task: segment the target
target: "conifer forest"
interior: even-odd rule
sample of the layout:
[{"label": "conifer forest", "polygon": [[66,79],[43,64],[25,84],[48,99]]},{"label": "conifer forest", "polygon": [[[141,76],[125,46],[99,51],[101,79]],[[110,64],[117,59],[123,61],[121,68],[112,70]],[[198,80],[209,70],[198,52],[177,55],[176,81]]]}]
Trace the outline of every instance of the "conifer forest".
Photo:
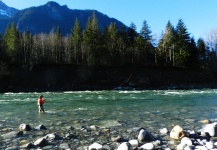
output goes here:
[{"label": "conifer forest", "polygon": [[131,23],[129,27],[124,26],[120,29],[118,29],[115,23],[111,23],[107,28],[101,29],[98,23],[97,17],[93,14],[88,20],[85,29],[82,29],[78,20],[72,25],[71,33],[62,36],[60,28],[52,29],[49,34],[41,33],[33,36],[28,30],[21,32],[17,30],[16,26],[12,23],[8,25],[3,35],[0,35],[0,76],[4,76],[5,73],[10,65],[16,64],[21,65],[32,65],[43,64],[50,65],[61,64],[95,66],[149,66],[168,67],[189,68],[210,69],[215,70],[217,65],[216,48],[217,43],[200,38],[196,41],[190,34],[182,19],[178,20],[177,26],[173,26],[169,20],[164,30],[159,38],[154,37],[148,24],[145,20],[139,33],[134,23]]}]

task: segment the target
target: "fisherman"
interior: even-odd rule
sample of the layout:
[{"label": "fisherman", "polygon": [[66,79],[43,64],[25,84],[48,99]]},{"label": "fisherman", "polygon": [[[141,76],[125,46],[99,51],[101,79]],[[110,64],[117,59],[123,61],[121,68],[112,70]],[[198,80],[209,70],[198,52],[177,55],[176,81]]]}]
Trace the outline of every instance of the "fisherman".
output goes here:
[{"label": "fisherman", "polygon": [[38,99],[38,104],[39,114],[41,112],[45,113],[43,106],[44,103],[46,99],[43,99],[43,95],[40,95]]}]

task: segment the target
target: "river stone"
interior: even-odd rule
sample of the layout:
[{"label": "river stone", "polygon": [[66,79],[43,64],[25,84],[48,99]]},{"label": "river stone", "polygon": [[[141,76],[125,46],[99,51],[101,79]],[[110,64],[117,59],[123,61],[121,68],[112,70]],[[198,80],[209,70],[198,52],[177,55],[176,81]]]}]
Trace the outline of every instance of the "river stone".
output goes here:
[{"label": "river stone", "polygon": [[198,122],[204,123],[202,124],[207,124],[212,122],[208,120],[201,120]]},{"label": "river stone", "polygon": [[18,150],[20,149],[16,146],[11,146],[13,147],[9,147],[4,150]]},{"label": "river stone", "polygon": [[159,140],[154,141],[153,143],[155,146],[156,147],[160,145],[161,143],[161,141]]},{"label": "river stone", "polygon": [[171,130],[170,135],[170,137],[174,139],[179,139],[179,135],[181,131],[182,133],[183,129],[179,126],[177,125]]},{"label": "river stone", "polygon": [[61,138],[61,137],[54,133],[50,133],[52,134],[48,134],[44,137],[45,139],[50,141],[55,140],[60,140]]},{"label": "river stone", "polygon": [[59,148],[64,149],[69,149],[69,147],[68,143],[63,143],[59,145]]},{"label": "river stone", "polygon": [[206,132],[210,134],[209,135],[212,137],[215,137],[217,134],[217,122],[211,124],[207,124],[204,128],[200,130],[202,135],[205,135]]},{"label": "river stone", "polygon": [[44,125],[40,125],[35,128],[37,130],[47,130],[47,129]]},{"label": "river stone", "polygon": [[77,137],[78,136],[68,133],[67,133],[64,138],[67,139],[76,139]]},{"label": "river stone", "polygon": [[31,129],[30,125],[26,124],[22,124],[19,126],[19,130],[22,131],[30,131]]},{"label": "river stone", "polygon": [[204,146],[197,145],[196,147],[195,145],[195,149],[198,150],[209,150]]},{"label": "river stone", "polygon": [[191,139],[187,137],[183,137],[181,140],[181,144],[189,146],[192,146],[193,145]]},{"label": "river stone", "polygon": [[101,149],[106,150],[112,150],[112,148],[108,145],[103,145],[103,148]]},{"label": "river stone", "polygon": [[77,150],[89,150],[88,147],[89,146],[81,146],[76,149]]},{"label": "river stone", "polygon": [[34,143],[34,145],[42,147],[47,145],[48,141],[44,138],[41,138],[37,139]]},{"label": "river stone", "polygon": [[143,129],[140,129],[138,137],[138,141],[141,142],[145,139],[146,135],[146,133],[147,133],[145,129],[141,128]]},{"label": "river stone", "polygon": [[187,146],[183,149],[186,150],[194,150],[195,148],[193,145],[191,146]]},{"label": "river stone", "polygon": [[94,125],[88,127],[92,130],[98,130],[96,129],[100,128]]},{"label": "river stone", "polygon": [[137,140],[130,140],[129,142],[132,146],[134,149],[139,146],[139,141]]},{"label": "river stone", "polygon": [[69,130],[74,130],[75,128],[71,126],[67,126],[66,129]]},{"label": "river stone", "polygon": [[89,146],[89,150],[100,150],[104,147],[100,144],[98,143],[93,143],[93,144]]},{"label": "river stone", "polygon": [[21,145],[20,148],[27,149],[34,147],[35,146],[31,143],[26,143],[28,144]]},{"label": "river stone", "polygon": [[122,136],[120,135],[116,136],[112,136],[111,139],[112,142],[121,142],[122,140]]},{"label": "river stone", "polygon": [[[50,150],[55,149],[53,147],[55,146],[51,145],[46,145],[48,146],[44,146],[43,149],[44,150]],[[43,150],[41,149],[36,149],[39,150]],[[69,150],[71,149],[66,149]]]},{"label": "river stone", "polygon": [[164,129],[160,129],[160,133],[163,134],[167,134],[168,133],[168,129],[166,128],[162,128]]},{"label": "river stone", "polygon": [[198,133],[194,131],[190,131],[189,134],[189,138],[194,138],[195,139],[199,137]]},{"label": "river stone", "polygon": [[126,142],[122,142],[124,143],[121,143],[117,150],[133,150],[133,149],[130,143]]},{"label": "river stone", "polygon": [[206,147],[209,149],[213,149],[214,147],[214,143],[210,141],[208,142],[206,142]]},{"label": "river stone", "polygon": [[6,134],[1,135],[4,139],[8,139],[17,137],[23,135],[23,131],[13,131],[11,132],[10,132]]},{"label": "river stone", "polygon": [[20,139],[19,144],[22,145],[29,143],[29,141],[24,139],[25,140],[21,140]]},{"label": "river stone", "polygon": [[142,148],[146,150],[151,150],[155,149],[155,147],[153,143],[147,143],[143,145],[139,148]]},{"label": "river stone", "polygon": [[181,143],[177,145],[177,150],[184,150],[184,149],[186,146],[187,145]]}]

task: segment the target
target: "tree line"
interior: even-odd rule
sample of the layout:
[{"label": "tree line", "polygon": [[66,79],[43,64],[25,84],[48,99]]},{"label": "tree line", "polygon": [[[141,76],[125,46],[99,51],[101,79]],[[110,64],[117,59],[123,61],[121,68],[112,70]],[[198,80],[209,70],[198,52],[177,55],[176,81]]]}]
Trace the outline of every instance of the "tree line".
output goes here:
[{"label": "tree line", "polygon": [[33,36],[29,31],[19,32],[14,23],[8,25],[4,34],[5,35],[0,35],[0,59],[1,69],[4,68],[5,64],[25,64],[29,65],[42,64],[71,64],[93,66],[125,66],[129,65],[134,66],[167,66],[187,68],[194,67],[205,67],[207,68],[216,66],[216,52],[207,45],[205,41],[200,38],[195,43],[195,39],[191,37],[182,19],[180,19],[175,27],[168,21],[164,31],[158,41],[153,36],[147,21],[144,21],[140,31],[138,34],[135,23],[131,23],[129,27],[124,26],[120,29],[118,29],[115,23],[111,23],[109,26],[102,30],[99,25],[95,12],[88,20],[85,28],[83,31],[77,18],[70,34],[62,36],[60,27],[56,29],[52,29],[49,34],[41,33]]}]

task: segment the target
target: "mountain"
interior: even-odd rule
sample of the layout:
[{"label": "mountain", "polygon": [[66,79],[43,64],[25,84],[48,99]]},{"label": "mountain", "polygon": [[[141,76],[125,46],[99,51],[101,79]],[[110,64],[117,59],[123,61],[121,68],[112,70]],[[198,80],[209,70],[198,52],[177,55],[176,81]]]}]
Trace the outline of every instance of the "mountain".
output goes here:
[{"label": "mountain", "polygon": [[9,7],[0,0],[0,19],[6,19],[10,18],[13,14],[19,11],[20,10],[10,7]]},{"label": "mountain", "polygon": [[44,5],[43,5],[36,7],[32,7],[24,9],[15,13],[11,18],[7,19],[0,19],[0,24],[2,25],[0,28],[0,33],[2,33],[3,34],[6,28],[8,23],[15,23],[15,24],[20,32],[27,30],[29,31],[33,34],[44,33],[48,33],[54,28],[60,27],[61,31],[63,35],[69,34],[74,25],[76,18],[78,19],[80,24],[83,29],[85,29],[85,28],[88,18],[92,16],[93,12],[94,12],[98,20],[99,26],[100,26],[102,30],[106,27],[112,22],[116,24],[118,28],[121,28],[124,24],[116,19],[108,17],[107,15],[101,13],[96,10],[83,10],[69,9],[66,5],[60,6],[58,3],[54,2],[49,2]]}]

